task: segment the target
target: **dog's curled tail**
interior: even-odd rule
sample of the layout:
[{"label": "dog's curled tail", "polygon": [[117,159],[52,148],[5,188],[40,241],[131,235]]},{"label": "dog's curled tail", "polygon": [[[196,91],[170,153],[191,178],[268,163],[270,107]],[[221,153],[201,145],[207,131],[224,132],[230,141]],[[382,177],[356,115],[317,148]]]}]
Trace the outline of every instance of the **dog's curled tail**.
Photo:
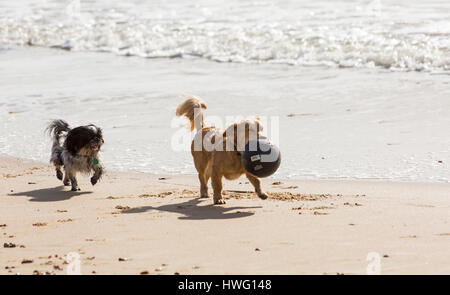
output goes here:
[{"label": "dog's curled tail", "polygon": [[199,130],[202,129],[204,124],[203,109],[207,109],[207,104],[199,98],[192,95],[188,95],[186,100],[177,107],[176,112],[176,116],[184,116],[188,118],[190,122],[190,130],[192,131],[195,129]]},{"label": "dog's curled tail", "polygon": [[71,130],[68,123],[66,121],[62,120],[53,120],[48,126],[45,131],[52,137],[54,144],[57,143],[59,144],[59,141],[61,137],[64,132],[68,132]]}]

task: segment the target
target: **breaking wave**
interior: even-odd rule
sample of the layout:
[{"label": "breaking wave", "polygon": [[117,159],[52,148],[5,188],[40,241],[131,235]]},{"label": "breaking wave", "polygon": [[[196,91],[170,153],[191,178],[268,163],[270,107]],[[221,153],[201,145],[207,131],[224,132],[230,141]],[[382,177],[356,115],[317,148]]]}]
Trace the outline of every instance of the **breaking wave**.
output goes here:
[{"label": "breaking wave", "polygon": [[450,19],[445,11],[449,11],[450,4],[443,1],[437,1],[425,7],[410,1],[403,6],[392,0],[386,5],[380,1],[367,2],[353,1],[337,4],[322,1],[310,6],[288,1],[261,2],[235,1],[225,2],[213,1],[197,4],[185,4],[181,1],[160,1],[145,5],[137,0],[111,8],[107,1],[96,0],[85,3],[74,0],[63,5],[51,1],[45,6],[36,5],[23,12],[18,13],[18,7],[6,7],[0,17],[0,42],[4,44],[44,46],[79,51],[95,51],[110,52],[120,55],[150,58],[203,58],[219,62],[260,63],[275,63],[312,66],[321,65],[349,68],[364,68],[381,67],[393,70],[418,71],[450,71]]}]

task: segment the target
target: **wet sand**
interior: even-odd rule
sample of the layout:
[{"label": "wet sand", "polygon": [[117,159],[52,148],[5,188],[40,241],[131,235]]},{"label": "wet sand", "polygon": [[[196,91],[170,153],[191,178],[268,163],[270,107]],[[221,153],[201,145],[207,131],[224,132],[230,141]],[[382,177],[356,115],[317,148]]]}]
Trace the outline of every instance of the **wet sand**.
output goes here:
[{"label": "wet sand", "polygon": [[316,274],[364,274],[372,259],[367,260],[368,253],[376,252],[380,259],[381,274],[450,274],[450,259],[448,255],[450,232],[448,215],[450,204],[450,185],[441,183],[384,182],[378,181],[335,181],[263,180],[263,188],[270,193],[270,198],[264,201],[257,198],[245,178],[224,182],[226,205],[212,206],[212,199],[199,199],[197,178],[193,176],[169,176],[138,173],[123,173],[109,172],[96,187],[92,187],[87,177],[79,175],[80,192],[71,192],[57,180],[50,165],[2,156],[0,160],[0,232],[2,248],[0,252],[0,274],[65,274],[74,265],[72,252],[80,257],[80,270],[82,274]]}]

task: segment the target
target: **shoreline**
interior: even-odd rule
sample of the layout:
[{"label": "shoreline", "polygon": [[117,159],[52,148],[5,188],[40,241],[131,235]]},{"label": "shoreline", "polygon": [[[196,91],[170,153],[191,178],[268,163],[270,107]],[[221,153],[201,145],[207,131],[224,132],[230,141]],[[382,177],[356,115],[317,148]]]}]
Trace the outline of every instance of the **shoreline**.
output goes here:
[{"label": "shoreline", "polygon": [[[262,182],[268,184],[268,183],[280,181],[288,183],[299,183],[297,182],[312,183],[353,183],[380,184],[408,184],[415,185],[413,184],[422,185],[446,185],[450,184],[450,181],[421,181],[410,179],[405,179],[401,180],[397,179],[379,178],[348,178],[344,177],[340,178],[319,178],[315,179],[303,178],[275,177],[270,177],[261,179]],[[195,174],[174,173],[170,174],[166,173],[152,173],[140,171],[126,170],[121,171],[115,170],[105,169],[105,174],[127,174],[144,175],[156,177],[175,178],[192,178],[197,180],[197,175]],[[46,163],[42,161],[31,159],[21,158],[0,153],[0,162],[4,160],[8,161],[19,161],[26,164],[47,165],[51,166],[50,163]],[[240,179],[246,179],[243,175]],[[229,180],[224,180],[229,182]]]},{"label": "shoreline", "polygon": [[50,165],[12,158],[0,157],[0,174],[6,186],[0,186],[0,234],[4,243],[15,247],[4,248],[0,255],[0,274],[66,274],[69,265],[64,262],[69,253],[76,253],[80,258],[81,273],[89,274],[175,274],[365,274],[368,265],[367,254],[373,252],[379,253],[382,274],[450,274],[450,261],[446,257],[450,235],[448,231],[449,185],[440,183],[393,183],[365,181],[313,181],[283,180],[278,183],[263,178],[263,187],[270,195],[268,200],[259,200],[242,177],[235,181],[224,181],[226,205],[214,206],[211,199],[198,199],[198,179],[193,176],[168,176],[133,173],[110,172],[93,188],[89,183],[89,178],[80,174],[79,179],[82,192],[70,192],[58,182]]}]

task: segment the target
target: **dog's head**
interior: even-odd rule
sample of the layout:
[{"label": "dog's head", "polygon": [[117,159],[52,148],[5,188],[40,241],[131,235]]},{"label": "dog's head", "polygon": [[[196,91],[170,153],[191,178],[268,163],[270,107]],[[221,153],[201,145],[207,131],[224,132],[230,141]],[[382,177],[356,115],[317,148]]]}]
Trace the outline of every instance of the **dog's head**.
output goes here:
[{"label": "dog's head", "polygon": [[223,135],[227,139],[227,144],[233,144],[235,149],[238,151],[244,151],[245,147],[250,140],[256,140],[259,136],[263,130],[263,127],[258,116],[254,118],[251,118],[242,120],[238,122],[231,124],[225,131]]},{"label": "dog's head", "polygon": [[78,154],[83,155],[94,155],[99,152],[104,142],[101,128],[91,124],[91,125],[77,127],[69,131],[65,143],[66,148],[71,154],[76,155]]}]

